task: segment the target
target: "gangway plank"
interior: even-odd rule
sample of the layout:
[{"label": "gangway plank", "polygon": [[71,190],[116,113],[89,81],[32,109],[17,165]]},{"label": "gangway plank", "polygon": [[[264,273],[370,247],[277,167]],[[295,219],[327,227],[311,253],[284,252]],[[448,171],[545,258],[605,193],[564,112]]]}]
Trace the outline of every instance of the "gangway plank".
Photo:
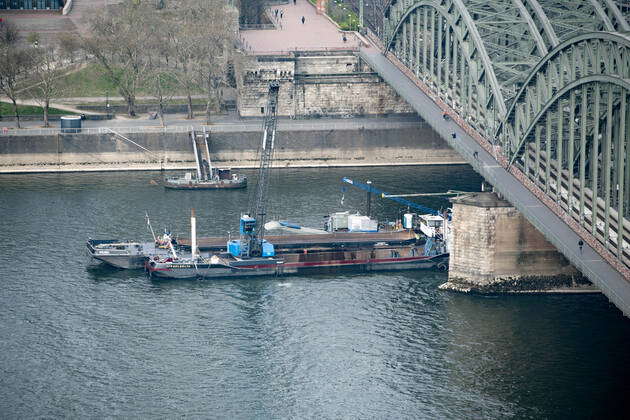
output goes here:
[{"label": "gangway plank", "polygon": [[204,128],[202,132],[192,129],[190,135],[193,148],[193,152],[195,156],[197,175],[199,180],[206,181],[213,179],[213,170],[210,155],[208,141],[209,135]]}]

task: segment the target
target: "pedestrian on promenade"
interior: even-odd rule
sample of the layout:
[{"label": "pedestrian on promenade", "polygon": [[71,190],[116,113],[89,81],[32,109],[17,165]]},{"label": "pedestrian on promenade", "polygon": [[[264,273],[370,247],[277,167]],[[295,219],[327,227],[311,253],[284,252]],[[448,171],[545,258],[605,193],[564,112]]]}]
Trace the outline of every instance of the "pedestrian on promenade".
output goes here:
[{"label": "pedestrian on promenade", "polygon": [[296,0],[293,0],[294,5],[296,5]]},{"label": "pedestrian on promenade", "polygon": [[282,20],[283,16],[283,10],[281,10],[280,13],[280,17]]},{"label": "pedestrian on promenade", "polygon": [[578,242],[578,245],[580,253],[582,253],[583,249],[584,242],[580,239]]},{"label": "pedestrian on promenade", "polygon": [[344,33],[342,37],[343,42],[346,43],[347,41],[347,39],[345,33]]},{"label": "pedestrian on promenade", "polygon": [[301,19],[302,24],[306,23],[305,22],[305,18],[303,15]]},{"label": "pedestrian on promenade", "polygon": [[277,19],[278,15],[278,9],[275,9],[274,13],[275,11],[275,16]]}]

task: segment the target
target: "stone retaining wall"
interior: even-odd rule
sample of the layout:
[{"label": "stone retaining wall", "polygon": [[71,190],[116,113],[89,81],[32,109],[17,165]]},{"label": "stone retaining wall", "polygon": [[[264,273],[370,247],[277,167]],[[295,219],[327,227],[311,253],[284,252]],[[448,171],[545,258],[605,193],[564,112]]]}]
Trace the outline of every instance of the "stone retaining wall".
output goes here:
[{"label": "stone retaining wall", "polygon": [[265,56],[258,57],[239,68],[237,80],[238,92],[237,107],[241,116],[260,116],[264,114],[267,98],[268,86],[271,81],[278,81],[280,85],[278,115],[300,117],[304,116],[371,115],[378,115],[415,112],[410,106],[364,62],[352,52],[310,53],[301,52],[291,55]]},{"label": "stone retaining wall", "polygon": [[[129,139],[153,153],[147,153],[136,146],[112,134],[89,135],[85,134],[68,134],[45,136],[0,136],[0,172],[22,172],[135,169],[171,169],[194,166],[194,158],[188,133],[144,133],[140,134],[125,134]],[[463,163],[462,159],[441,139],[430,128],[419,125],[390,129],[295,130],[278,132],[274,166],[283,167],[443,164]],[[247,167],[257,167],[257,150],[261,133],[257,131],[213,132],[211,136],[211,154],[215,163],[220,166]]]}]

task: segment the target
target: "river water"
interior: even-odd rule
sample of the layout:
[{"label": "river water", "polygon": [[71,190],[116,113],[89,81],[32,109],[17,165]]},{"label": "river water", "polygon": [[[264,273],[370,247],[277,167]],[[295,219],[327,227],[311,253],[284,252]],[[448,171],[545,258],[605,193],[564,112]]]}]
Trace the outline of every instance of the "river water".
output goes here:
[{"label": "river water", "polygon": [[[304,418],[570,418],[601,417],[628,408],[630,323],[600,295],[562,296],[468,296],[438,291],[447,274],[430,271],[215,281],[151,281],[140,271],[121,271],[89,263],[84,246],[87,237],[149,239],[143,213],[149,211],[155,228],[169,227],[173,232],[187,233],[190,207],[197,209],[200,234],[222,234],[236,230],[239,211],[245,208],[248,191],[170,192],[149,183],[160,173],[0,175],[0,391],[0,418],[64,417],[81,418],[103,417]],[[318,226],[329,211],[365,208],[365,193],[352,187],[344,192],[339,179],[345,175],[365,182],[367,178],[390,193],[479,190],[480,178],[467,166],[431,166],[408,168],[310,169],[274,171],[270,193],[271,216]],[[401,207],[378,198],[372,207],[380,219],[395,219]],[[442,197],[423,200],[423,204],[437,208],[449,205]]]}]

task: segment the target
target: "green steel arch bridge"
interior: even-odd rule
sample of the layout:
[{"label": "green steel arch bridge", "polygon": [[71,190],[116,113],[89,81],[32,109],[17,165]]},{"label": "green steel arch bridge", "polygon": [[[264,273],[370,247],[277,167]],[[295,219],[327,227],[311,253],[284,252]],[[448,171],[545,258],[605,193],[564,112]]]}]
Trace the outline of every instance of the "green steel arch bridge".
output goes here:
[{"label": "green steel arch bridge", "polygon": [[382,37],[374,42],[381,49],[363,48],[360,55],[429,123],[514,205],[579,269],[600,288],[608,298],[626,314],[630,316],[630,143],[630,13],[613,0],[390,0],[385,10]]}]

